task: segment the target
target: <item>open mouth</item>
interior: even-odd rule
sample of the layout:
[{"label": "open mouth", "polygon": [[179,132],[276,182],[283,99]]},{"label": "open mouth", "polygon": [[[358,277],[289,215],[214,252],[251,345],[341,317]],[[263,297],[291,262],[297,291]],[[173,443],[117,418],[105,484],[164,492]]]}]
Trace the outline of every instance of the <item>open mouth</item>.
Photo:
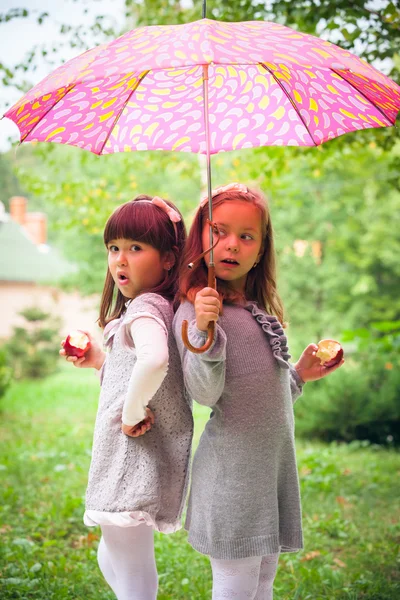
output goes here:
[{"label": "open mouth", "polygon": [[234,259],[226,258],[228,259],[223,259],[221,262],[225,264],[235,266],[240,264]]},{"label": "open mouth", "polygon": [[127,283],[129,281],[127,277],[126,276],[122,274],[118,274],[118,281],[121,283]]}]

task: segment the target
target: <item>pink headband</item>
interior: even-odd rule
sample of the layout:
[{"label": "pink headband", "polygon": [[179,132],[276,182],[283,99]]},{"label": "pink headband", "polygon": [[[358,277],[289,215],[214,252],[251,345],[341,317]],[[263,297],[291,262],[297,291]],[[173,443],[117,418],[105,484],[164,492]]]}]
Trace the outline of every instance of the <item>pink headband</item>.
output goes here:
[{"label": "pink headband", "polygon": [[181,217],[177,211],[171,207],[161,198],[157,196],[155,196],[150,200],[143,199],[135,201],[135,203],[150,203],[155,205],[162,209],[166,213],[170,219],[173,225],[175,233],[176,241],[178,241],[178,235],[176,223],[181,221]]},{"label": "pink headband", "polygon": [[[234,182],[223,186],[222,186],[212,190],[211,195],[212,198],[226,191],[235,190],[240,192],[246,194],[248,193],[248,189],[246,185]],[[202,199],[199,206],[203,207],[207,204],[208,200],[208,196]]]}]

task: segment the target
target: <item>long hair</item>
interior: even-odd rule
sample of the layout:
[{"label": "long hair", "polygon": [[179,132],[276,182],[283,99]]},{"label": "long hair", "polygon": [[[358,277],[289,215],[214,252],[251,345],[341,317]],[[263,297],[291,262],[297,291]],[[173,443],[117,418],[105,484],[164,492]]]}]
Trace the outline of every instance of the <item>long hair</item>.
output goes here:
[{"label": "long hair", "polygon": [[[141,200],[151,201],[153,197],[146,195],[140,195],[132,200],[118,207],[111,215],[106,224],[103,237],[106,247],[110,241],[118,239],[129,239],[148,244],[160,252],[161,257],[168,252],[174,252],[175,262],[171,269],[167,272],[165,278],[156,287],[142,291],[157,293],[168,299],[173,299],[177,291],[180,257],[183,250],[186,238],[186,231],[183,219],[179,222],[173,224],[167,213],[151,202],[137,202]],[[127,300],[118,289],[115,294],[115,284],[108,267],[100,305],[99,324],[103,329],[110,320],[120,317],[125,310],[125,304]],[[174,204],[165,200],[168,205],[181,214]]]},{"label": "long hair", "polygon": [[[212,199],[213,208],[216,208],[225,202],[234,201],[243,201],[254,205],[259,209],[260,213],[262,236],[262,255],[257,265],[250,270],[247,276],[245,288],[245,298],[249,301],[254,301],[271,315],[275,315],[282,324],[284,320],[284,311],[282,302],[277,291],[276,274],[276,261],[272,225],[267,200],[261,192],[247,188],[247,193],[232,188],[215,195]],[[199,290],[207,286],[207,267],[203,258],[192,269],[188,269],[188,265],[204,250],[202,246],[202,233],[208,218],[208,203],[197,209],[188,237],[181,261],[178,298],[181,303],[186,299],[193,303],[196,295]],[[223,301],[230,303],[238,303],[244,300],[242,296],[229,287],[228,282],[217,279],[217,287]]]}]

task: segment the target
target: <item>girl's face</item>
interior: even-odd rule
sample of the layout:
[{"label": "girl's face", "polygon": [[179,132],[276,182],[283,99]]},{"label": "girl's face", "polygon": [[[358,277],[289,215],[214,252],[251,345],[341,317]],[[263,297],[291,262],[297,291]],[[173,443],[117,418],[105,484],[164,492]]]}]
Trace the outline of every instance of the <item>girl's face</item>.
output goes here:
[{"label": "girl's face", "polygon": [[159,251],[149,244],[128,239],[123,238],[112,240],[107,244],[108,254],[108,264],[110,272],[117,287],[124,297],[129,298],[134,298],[144,290],[154,288],[164,279],[166,272],[173,264],[171,257],[162,258]]},{"label": "girl's face", "polygon": [[[220,239],[214,250],[214,258],[216,277],[230,283],[230,287],[240,292],[244,292],[248,273],[259,260],[262,254],[262,241],[261,214],[259,209],[253,204],[238,200],[223,202],[214,209],[213,218],[220,232]],[[207,224],[203,227],[202,238],[203,251],[209,248],[209,225]],[[205,258],[207,266],[209,262],[209,253]]]}]

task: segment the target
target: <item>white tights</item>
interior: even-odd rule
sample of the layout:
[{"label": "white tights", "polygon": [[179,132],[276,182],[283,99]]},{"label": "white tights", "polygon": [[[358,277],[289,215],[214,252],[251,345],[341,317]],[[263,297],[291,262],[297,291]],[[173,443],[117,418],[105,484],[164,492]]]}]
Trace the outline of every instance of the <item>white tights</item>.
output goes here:
[{"label": "white tights", "polygon": [[[154,529],[144,524],[136,526],[128,527],[102,526],[102,536],[98,550],[98,563],[105,579],[115,594],[118,600],[157,600],[158,579],[154,551]],[[239,560],[222,560],[210,559],[213,575],[212,600],[273,600],[273,584],[278,564],[279,554],[255,557]]]},{"label": "white tights", "polygon": [[211,564],[213,575],[213,579],[212,600],[273,600],[273,584],[277,569],[279,554],[274,554],[261,557],[253,557],[240,560],[218,560],[211,558]]},{"label": "white tights", "polygon": [[118,600],[156,600],[158,584],[158,579],[154,551],[154,529],[144,524],[136,526],[129,527],[107,526],[102,526],[102,536],[98,550],[98,563],[105,579],[115,594]]}]

